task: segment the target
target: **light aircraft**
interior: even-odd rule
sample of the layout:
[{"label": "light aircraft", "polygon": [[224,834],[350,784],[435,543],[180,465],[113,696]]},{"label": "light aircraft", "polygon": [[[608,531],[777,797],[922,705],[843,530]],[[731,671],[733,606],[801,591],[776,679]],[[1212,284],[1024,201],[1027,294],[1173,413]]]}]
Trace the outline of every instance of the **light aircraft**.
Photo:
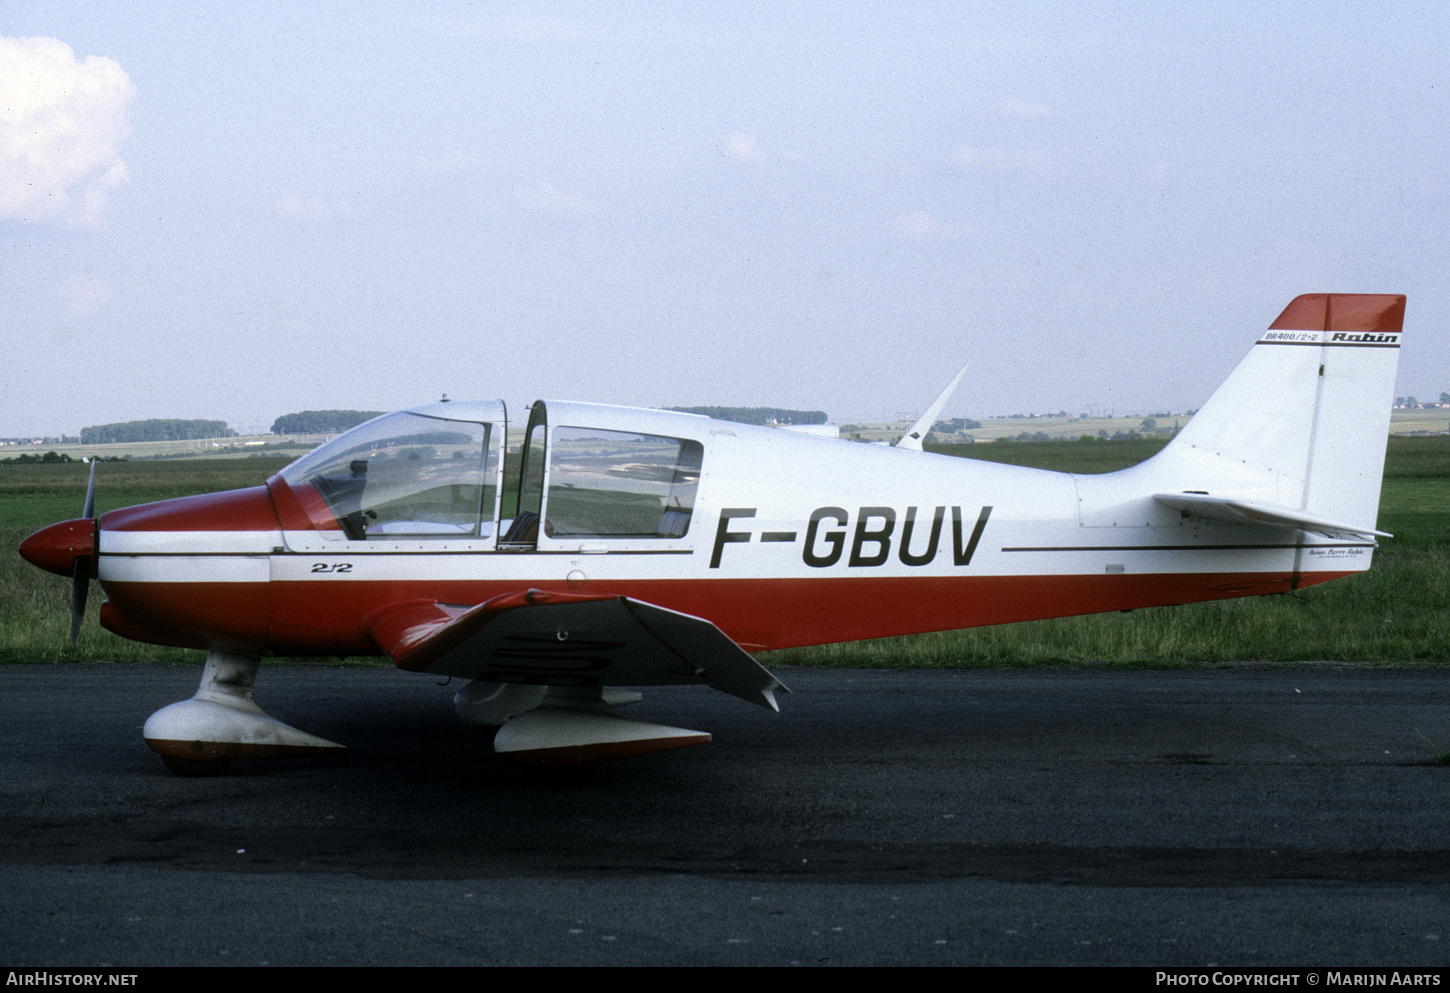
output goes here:
[{"label": "light aircraft", "polygon": [[1124,471],[1099,475],[1064,474],[921,452],[920,441],[945,397],[894,447],[879,447],[657,410],[541,400],[530,407],[519,453],[509,452],[507,410],[502,402],[442,402],[379,417],[334,438],[257,487],[147,504],[94,516],[94,466],[83,517],[37,531],[19,549],[31,563],[74,579],[74,626],[93,576],[108,596],[99,613],[104,628],[136,641],[203,648],[209,653],[197,695],[151,715],[144,739],[179,774],[215,774],[231,759],[335,753],[343,747],[273,720],[251,697],[261,657],[386,655],[402,669],[467,679],[454,704],[464,720],[498,729],[495,750],[526,767],[565,769],[709,741],[709,734],[632,720],[616,712],[644,684],[704,684],[774,710],[782,684],[747,653],[761,650],[1296,590],[1369,568],[1377,537],[1377,511],[1405,301],[1400,295],[1310,294],[1295,299],[1182,431],[1157,456]]}]

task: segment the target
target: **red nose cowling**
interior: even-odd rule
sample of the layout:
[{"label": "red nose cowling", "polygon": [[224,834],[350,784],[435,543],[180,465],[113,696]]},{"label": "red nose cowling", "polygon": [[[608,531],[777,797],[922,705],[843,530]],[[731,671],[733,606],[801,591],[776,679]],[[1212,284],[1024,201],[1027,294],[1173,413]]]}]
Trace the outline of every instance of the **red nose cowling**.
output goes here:
[{"label": "red nose cowling", "polygon": [[81,558],[86,564],[86,576],[93,579],[96,574],[96,518],[81,518],[51,525],[29,536],[19,546],[19,554],[34,566],[68,578],[75,574],[76,560]]},{"label": "red nose cowling", "polygon": [[[270,597],[266,559],[221,552],[226,542],[208,554],[209,538],[187,539],[183,533],[218,533],[218,537],[250,532],[274,533],[280,525],[266,486],[177,498],[104,513],[100,521],[102,552],[109,534],[129,533],[128,547],[136,552],[128,580],[108,579],[103,584],[109,599],[100,613],[102,626],[121,636],[142,641],[256,654],[265,646]],[[217,564],[232,563],[219,577],[204,575],[181,581],[168,563],[180,545],[188,548],[187,558],[194,562],[218,553]],[[248,576],[236,575],[239,560]],[[270,551],[271,541],[264,538],[261,546]]]},{"label": "red nose cowling", "polygon": [[[280,526],[266,487],[260,487],[167,500],[109,512],[96,519],[86,518],[54,524],[28,537],[18,552],[33,565],[64,576],[73,576],[79,561],[87,578],[96,578],[100,546],[107,543],[106,535],[131,532],[126,558],[133,560],[127,579],[109,579],[103,584],[110,600],[101,606],[101,625],[121,636],[144,642],[254,653],[265,647],[270,595],[265,559],[256,576],[235,577],[216,581],[179,578],[169,566],[179,543],[172,537],[179,532],[275,532]],[[182,540],[186,559],[195,560],[218,554],[225,559],[254,559],[251,555],[235,556],[224,543],[214,552],[204,540]]]}]

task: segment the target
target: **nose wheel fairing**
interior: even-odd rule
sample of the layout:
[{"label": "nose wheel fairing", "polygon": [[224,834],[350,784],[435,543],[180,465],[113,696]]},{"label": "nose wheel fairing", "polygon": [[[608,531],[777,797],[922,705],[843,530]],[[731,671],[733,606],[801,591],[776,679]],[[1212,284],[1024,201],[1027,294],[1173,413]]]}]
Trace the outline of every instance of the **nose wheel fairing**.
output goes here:
[{"label": "nose wheel fairing", "polygon": [[208,654],[200,685],[191,699],[169,705],[149,716],[142,732],[148,746],[162,756],[169,769],[183,775],[204,775],[221,773],[232,759],[249,759],[333,755],[346,751],[344,746],[304,732],[271,717],[256,704],[251,690],[259,667],[259,658],[214,651]]}]

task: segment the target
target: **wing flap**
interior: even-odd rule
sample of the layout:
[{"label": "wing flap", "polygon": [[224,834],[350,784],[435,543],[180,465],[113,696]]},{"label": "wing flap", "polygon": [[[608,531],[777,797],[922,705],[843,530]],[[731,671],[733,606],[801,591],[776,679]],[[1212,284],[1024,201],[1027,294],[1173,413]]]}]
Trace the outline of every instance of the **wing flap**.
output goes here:
[{"label": "wing flap", "polygon": [[1154,494],[1153,500],[1191,516],[1233,524],[1256,524],[1317,533],[1338,540],[1371,540],[1375,537],[1393,537],[1389,533],[1370,528],[1333,521],[1301,510],[1264,501],[1221,497],[1194,493]]},{"label": "wing flap", "polygon": [[365,632],[401,668],[477,679],[562,686],[643,685],[699,682],[776,711],[775,692],[786,687],[709,621],[622,596],[529,590],[502,595],[470,609],[426,600],[403,601],[370,613],[362,621]]}]

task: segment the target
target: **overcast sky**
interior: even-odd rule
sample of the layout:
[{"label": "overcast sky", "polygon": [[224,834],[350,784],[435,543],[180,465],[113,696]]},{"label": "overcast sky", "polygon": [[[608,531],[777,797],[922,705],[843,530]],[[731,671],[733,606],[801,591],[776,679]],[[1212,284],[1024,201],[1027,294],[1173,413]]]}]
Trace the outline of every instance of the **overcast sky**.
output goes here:
[{"label": "overcast sky", "polygon": [[0,435],[77,433],[82,426],[151,417],[222,418],[243,432],[303,408],[395,409],[449,397],[504,398],[515,413],[536,396],[649,406],[716,404],[824,408],[839,422],[923,409],[965,360],[973,365],[944,417],[1054,410],[1144,413],[1197,407],[1293,296],[1303,292],[1398,292],[1410,296],[1398,392],[1432,398],[1450,387],[1450,5],[1427,3],[743,3],[116,3],[3,1],[0,24]]}]

